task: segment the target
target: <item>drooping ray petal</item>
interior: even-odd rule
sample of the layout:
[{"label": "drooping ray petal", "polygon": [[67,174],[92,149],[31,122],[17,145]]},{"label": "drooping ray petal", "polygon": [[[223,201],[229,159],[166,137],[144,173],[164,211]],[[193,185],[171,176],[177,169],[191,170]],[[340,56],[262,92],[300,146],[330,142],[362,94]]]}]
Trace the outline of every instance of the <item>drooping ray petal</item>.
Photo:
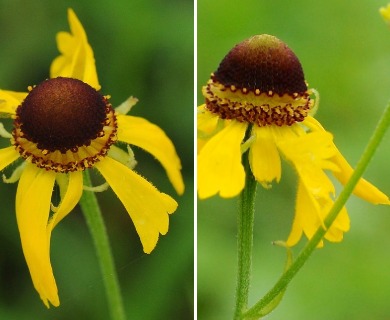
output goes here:
[{"label": "drooping ray petal", "polygon": [[[330,228],[329,228],[324,237],[327,240],[333,242],[340,242],[344,239],[343,238],[345,232],[349,231],[350,226],[350,222],[349,217],[347,211],[345,207],[343,207],[341,211],[339,213],[336,219]],[[333,204],[333,203],[332,201],[329,206],[330,208]]]},{"label": "drooping ray petal", "polygon": [[[373,185],[366,180],[361,178],[355,188],[353,193],[359,197],[374,204],[390,204],[390,199],[386,195]],[[330,160],[338,167],[335,169],[330,168],[335,176],[342,184],[346,184],[350,178],[353,172],[353,168],[349,164],[335,145],[332,146],[335,151],[334,156]],[[319,122],[315,119],[311,117],[307,117],[304,122],[311,130],[316,131],[321,131],[325,132],[325,130]]]},{"label": "drooping ray petal", "polygon": [[219,193],[221,197],[233,197],[239,194],[244,187],[245,183],[245,172],[241,160],[241,150],[240,145],[244,138],[247,125],[236,121],[231,121],[225,128],[220,131],[209,140],[202,149],[198,156],[198,194],[201,199],[209,197]]},{"label": "drooping ray petal", "polygon": [[55,306],[59,305],[58,293],[50,261],[50,246],[49,239],[47,235],[47,226],[50,210],[51,197],[55,180],[56,172],[47,171],[40,169],[32,164],[28,163],[25,168],[19,182],[17,191],[16,204],[16,215],[24,254],[32,279],[35,288],[38,292],[45,305],[49,307],[49,303]]},{"label": "drooping ray petal", "polygon": [[16,92],[12,91],[0,90],[0,114],[4,114],[15,115],[17,107],[20,105],[27,95],[29,93],[21,92]]},{"label": "drooping ray petal", "polygon": [[[298,183],[298,188],[296,204],[295,213],[292,229],[289,236],[287,240],[287,246],[294,246],[300,239],[303,233],[310,239],[316,231],[323,223],[320,219],[320,205],[315,201],[311,201],[313,200],[301,181]],[[317,247],[323,247],[323,241],[321,241]]]},{"label": "drooping ray petal", "polygon": [[337,169],[337,168],[329,159],[336,151],[328,146],[333,145],[332,140],[332,136],[326,132],[314,132],[296,138],[286,139],[277,142],[278,147],[288,160],[293,164],[305,186],[313,196],[326,198],[329,197],[329,193],[333,193],[335,192],[333,184],[323,170],[330,168]]},{"label": "drooping ray petal", "polygon": [[256,140],[255,141],[250,148],[249,155],[249,159],[251,168],[254,176],[258,182],[262,183],[267,183],[271,182],[275,180],[279,182],[281,175],[281,162],[279,154],[271,132],[269,127],[262,127],[254,126],[253,131]]},{"label": "drooping ray petal", "polygon": [[[320,198],[313,194],[311,190],[306,187],[304,182],[300,179],[298,189],[295,215],[291,232],[286,243],[290,246],[295,245],[300,239],[303,233],[310,240],[319,227],[325,228],[324,221],[334,203],[330,196]],[[350,220],[346,208],[343,207],[334,222],[326,232],[324,238],[329,241],[334,242],[340,242],[343,238],[343,233],[349,231],[350,225]],[[321,241],[317,247],[323,247],[323,241]]]},{"label": "drooping ray petal", "polygon": [[[359,197],[374,204],[390,204],[390,199],[386,195],[373,185],[366,180],[361,178],[354,189],[353,193]],[[345,185],[348,181],[353,173],[353,169],[339,151],[337,149],[337,153],[333,158],[334,163],[341,169],[338,171],[333,171],[334,176],[343,184]]]},{"label": "drooping ray petal", "polygon": [[20,156],[20,154],[16,151],[14,146],[10,146],[2,149],[0,149],[0,170],[2,170],[7,166],[18,159]]},{"label": "drooping ray petal", "polygon": [[49,239],[52,231],[57,224],[69,213],[70,213],[80,200],[83,190],[83,181],[82,172],[78,171],[69,173],[69,182],[63,197],[56,211],[51,218],[47,227]]},{"label": "drooping ray petal", "polygon": [[153,250],[157,243],[160,232],[163,236],[168,230],[169,220],[168,215],[174,212],[177,207],[177,203],[172,198],[165,194],[160,192],[150,183],[142,177],[134,172],[124,165],[108,157],[107,157],[95,165],[124,205],[134,224],[143,246],[144,252],[149,253]]},{"label": "drooping ray petal", "polygon": [[68,9],[68,17],[71,33],[65,32],[59,32],[57,35],[57,44],[61,55],[54,59],[51,65],[50,72],[50,78],[61,77],[67,77],[79,79],[95,88],[96,90],[100,90],[96,69],[93,51],[88,42],[87,37],[82,25],[72,9]]},{"label": "drooping ray petal", "polygon": [[181,173],[181,163],[174,146],[171,141],[159,127],[140,117],[121,115],[117,115],[118,127],[118,140],[125,142],[131,145],[135,145],[145,150],[154,156],[162,165],[166,171],[168,176],[176,191],[181,195],[184,191],[184,185]]}]

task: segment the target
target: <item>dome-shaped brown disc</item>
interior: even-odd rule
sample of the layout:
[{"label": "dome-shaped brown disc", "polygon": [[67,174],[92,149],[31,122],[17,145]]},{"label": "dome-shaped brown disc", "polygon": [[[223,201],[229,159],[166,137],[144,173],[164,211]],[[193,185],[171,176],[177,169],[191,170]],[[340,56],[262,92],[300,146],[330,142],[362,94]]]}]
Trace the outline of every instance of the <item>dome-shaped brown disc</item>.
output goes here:
[{"label": "dome-shaped brown disc", "polygon": [[77,79],[59,77],[57,78],[49,79],[34,87],[23,102],[17,109],[17,117],[15,121],[20,128],[22,133],[25,138],[37,144],[38,148],[42,150],[54,151],[58,150],[64,153],[68,150],[76,149],[81,146],[88,146],[92,140],[101,135],[106,117],[106,101],[102,95],[89,85]]},{"label": "dome-shaped brown disc", "polygon": [[288,46],[276,37],[264,34],[254,36],[236,45],[225,57],[220,64],[218,70],[213,74],[213,79],[227,87],[233,86],[239,89],[246,89],[252,91],[259,90],[262,92],[269,92],[276,93],[280,95],[287,94],[291,95],[295,93],[302,94],[307,91],[307,86],[305,82],[304,75],[301,65],[297,57]]}]

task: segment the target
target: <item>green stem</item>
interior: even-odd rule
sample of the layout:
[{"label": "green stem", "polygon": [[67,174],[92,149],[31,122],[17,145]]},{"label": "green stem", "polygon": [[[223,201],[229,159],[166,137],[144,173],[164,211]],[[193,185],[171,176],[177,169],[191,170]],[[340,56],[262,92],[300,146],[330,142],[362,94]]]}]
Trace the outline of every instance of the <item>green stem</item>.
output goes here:
[{"label": "green stem", "polygon": [[234,319],[241,319],[242,315],[247,310],[250,282],[252,257],[253,237],[254,213],[254,206],[257,183],[250,169],[248,157],[248,153],[243,154],[243,159],[246,176],[245,186],[240,196],[239,208],[237,226],[238,224],[238,269],[236,293],[236,305]]},{"label": "green stem", "polygon": [[[80,201],[81,208],[85,217],[89,229],[92,236],[97,254],[104,283],[112,320],[126,320],[122,298],[120,291],[119,284],[113,258],[102,214],[94,192],[88,191],[84,191]],[[83,176],[84,180],[84,185],[92,187],[89,173],[86,169]]]},{"label": "green stem", "polygon": [[271,302],[278,294],[280,292],[286,288],[289,283],[305,263],[315,249],[326,233],[326,229],[329,229],[332,224],[350,196],[359,180],[362,176],[387,130],[390,124],[390,103],[381,118],[371,138],[351,177],[338,197],[324,221],[325,229],[321,227],[319,228],[309,242],[308,242],[292,265],[286,270],[271,290],[251,308],[244,314],[244,319],[257,319],[257,316],[261,310]]}]

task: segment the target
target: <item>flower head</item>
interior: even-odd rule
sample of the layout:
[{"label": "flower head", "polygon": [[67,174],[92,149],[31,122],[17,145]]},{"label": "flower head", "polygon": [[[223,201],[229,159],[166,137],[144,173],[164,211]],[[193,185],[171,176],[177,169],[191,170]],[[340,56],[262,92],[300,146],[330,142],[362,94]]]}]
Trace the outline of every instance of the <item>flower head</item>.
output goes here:
[{"label": "flower head", "polygon": [[[333,138],[312,115],[316,107],[313,89],[308,89],[300,62],[290,48],[277,38],[269,35],[256,35],[237,45],[228,53],[203,89],[205,103],[198,108],[198,194],[201,199],[218,194],[222,197],[234,197],[243,190],[245,182],[245,172],[242,163],[242,153],[249,152],[250,167],[255,179],[266,188],[270,187],[273,181],[279,182],[281,178],[281,156],[295,168],[299,179],[294,222],[286,244],[293,246],[299,241],[303,233],[310,239],[317,229],[323,225],[324,219],[333,203],[336,188],[324,170],[330,171],[343,185],[347,182],[353,171],[333,142]],[[361,178],[353,193],[364,199],[373,203],[390,204],[388,197],[365,180]],[[334,242],[342,240],[344,232],[349,231],[349,217],[344,207],[324,238]]]},{"label": "flower head", "polygon": [[[19,180],[16,198],[16,214],[24,254],[35,287],[46,306],[59,304],[57,288],[50,262],[50,239],[53,228],[76,206],[83,192],[83,179],[82,172],[87,169],[96,168],[111,187],[125,207],[136,228],[145,252],[150,253],[156,245],[159,235],[168,233],[168,215],[176,211],[177,203],[169,196],[160,192],[149,182],[134,171],[135,160],[129,145],[127,153],[113,144],[120,142],[137,146],[151,153],[163,165],[171,182],[178,193],[183,194],[184,186],[180,171],[181,165],[173,144],[159,127],[142,118],[125,115],[136,102],[136,98],[130,98],[122,105],[115,110],[109,102],[109,97],[101,94],[92,50],[88,42],[84,29],[73,11],[69,8],[68,15],[71,32],[60,32],[57,37],[58,48],[61,53],[53,62],[50,69],[50,78],[33,87],[29,87],[29,92],[24,93],[0,90],[0,113],[14,119],[12,134],[1,130],[1,135],[10,139],[10,146],[0,150],[0,170],[22,157],[22,162],[9,179],[3,178],[8,182],[14,182]],[[53,188],[56,183],[60,187],[61,200],[57,208],[51,204]]]}]

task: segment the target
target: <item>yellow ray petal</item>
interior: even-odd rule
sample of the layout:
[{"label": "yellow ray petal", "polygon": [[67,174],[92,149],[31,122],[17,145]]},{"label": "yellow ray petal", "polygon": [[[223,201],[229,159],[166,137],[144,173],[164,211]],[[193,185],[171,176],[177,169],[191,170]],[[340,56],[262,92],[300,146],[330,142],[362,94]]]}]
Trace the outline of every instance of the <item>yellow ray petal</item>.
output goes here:
[{"label": "yellow ray petal", "polygon": [[311,131],[326,131],[323,127],[320,122],[313,117],[311,116],[307,116],[303,122],[301,123],[308,127]]},{"label": "yellow ray petal", "polygon": [[17,107],[20,105],[27,95],[29,93],[21,92],[16,92],[12,91],[0,90],[0,114],[2,113],[6,114],[15,115]]},{"label": "yellow ray petal", "polygon": [[390,4],[389,4],[385,7],[381,7],[379,11],[381,15],[382,16],[386,23],[390,25]]},{"label": "yellow ray petal", "polygon": [[331,159],[336,153],[337,151],[334,146],[331,134],[325,131],[320,132],[316,132],[308,133],[299,137],[295,137],[288,139],[276,140],[279,147],[295,158],[299,158],[303,161],[312,163],[323,169],[328,169],[336,172],[338,168]]},{"label": "yellow ray petal", "polygon": [[[346,232],[350,230],[350,219],[347,211],[345,205],[339,213],[335,221],[333,222],[332,227],[336,228],[344,232]],[[329,206],[329,210],[330,212],[330,208],[333,206],[333,202],[331,202]]]},{"label": "yellow ray petal", "polygon": [[241,160],[241,151],[240,146],[245,134],[247,124],[236,121],[231,121],[225,128],[220,131],[209,140],[199,153],[198,158],[198,194],[201,199],[207,198],[219,193],[221,197],[233,197],[239,194],[244,187],[245,181],[245,172]]},{"label": "yellow ray petal", "polygon": [[250,148],[249,154],[249,158],[251,169],[257,181],[261,183],[267,183],[272,182],[275,178],[278,183],[280,181],[281,173],[281,162],[278,150],[274,141],[272,133],[269,127],[262,127],[254,126],[253,129],[256,139]]},{"label": "yellow ray petal", "polygon": [[[361,178],[355,188],[353,193],[359,197],[374,204],[390,204],[390,199],[383,193],[377,188],[366,180]],[[342,184],[346,184],[350,178],[353,172],[353,169],[339,151],[338,149],[337,152],[333,159],[334,163],[341,169],[338,171],[334,171],[333,174]]]},{"label": "yellow ray petal", "polygon": [[50,239],[51,232],[58,223],[69,213],[70,213],[80,200],[83,190],[83,181],[82,172],[77,171],[75,172],[69,172],[69,180],[67,188],[65,193],[56,211],[51,218],[47,228],[49,237]]},{"label": "yellow ray petal", "polygon": [[[354,190],[354,194],[365,200],[370,202],[374,204],[390,204],[390,199],[376,187],[367,181],[365,179],[361,178],[356,186]],[[333,143],[333,148],[335,152],[334,156],[330,160],[339,168],[330,168],[333,172],[334,176],[343,184],[346,184],[350,178],[353,172],[352,168],[334,144]],[[309,127],[312,131],[326,132],[320,123],[315,119],[309,116],[308,116],[303,123]]]},{"label": "yellow ray petal", "polygon": [[50,77],[53,78],[61,76],[75,78],[89,84],[97,90],[101,89],[100,88],[97,75],[93,51],[88,42],[87,37],[82,25],[72,9],[68,9],[68,17],[71,33],[61,32],[57,34],[57,44],[61,55],[54,59],[51,65],[50,72]]},{"label": "yellow ray petal", "polygon": [[202,105],[198,107],[197,120],[197,130],[205,134],[209,134],[211,133],[216,129],[219,117],[217,115],[210,112],[206,109],[205,110],[205,105]]},{"label": "yellow ray petal", "polygon": [[149,254],[155,247],[160,233],[164,235],[168,230],[169,220],[168,215],[174,212],[177,207],[177,203],[172,198],[165,194],[160,192],[149,182],[122,164],[108,157],[107,157],[95,165],[124,205],[134,224],[143,246],[144,252]]},{"label": "yellow ray petal", "polygon": [[323,170],[331,168],[334,169],[339,169],[334,163],[329,160],[336,152],[334,148],[333,149],[332,136],[326,132],[314,132],[298,137],[287,138],[277,142],[278,147],[287,159],[293,164],[306,188],[315,196],[325,198],[329,197],[329,193],[333,193],[335,192],[333,184]]},{"label": "yellow ray petal", "polygon": [[[303,232],[309,240],[310,240],[319,227],[325,228],[324,221],[334,203],[330,196],[323,198],[319,198],[312,194],[310,189],[307,189],[302,180],[300,180],[298,187],[296,210],[292,229],[288,238],[287,243],[290,247],[294,245],[300,240]],[[343,207],[336,219],[325,234],[324,238],[332,242],[338,242],[342,241],[344,232],[348,231],[350,227],[350,222],[348,214],[345,207]],[[323,247],[323,241],[321,241],[317,247]]]},{"label": "yellow ray petal", "polygon": [[[320,218],[320,209],[319,205],[316,201],[312,201],[312,199],[306,188],[305,188],[302,182],[303,181],[299,181],[297,195],[295,214],[291,232],[287,240],[287,246],[293,246],[300,241],[303,232],[309,240],[312,237],[316,231],[323,223]],[[317,247],[323,247],[323,242],[321,241]]]},{"label": "yellow ray petal", "polygon": [[[339,213],[336,219],[325,235],[325,239],[332,242],[341,242],[343,239],[344,232],[345,232],[349,231],[350,227],[350,222],[349,217],[347,211],[345,207],[343,207],[341,211]],[[333,205],[333,201],[331,201],[328,206],[329,210],[325,211],[328,212]]]},{"label": "yellow ray petal", "polygon": [[47,223],[49,218],[51,197],[55,179],[55,172],[47,171],[40,169],[32,164],[28,163],[24,170],[19,183],[17,192],[16,213],[17,219],[24,255],[35,287],[45,305],[49,308],[49,302],[55,306],[59,305],[58,293],[50,261],[50,244],[47,235]]},{"label": "yellow ray petal", "polygon": [[[209,139],[215,134],[216,134],[219,126],[218,125],[221,120],[217,115],[212,113],[205,109],[205,105],[198,106],[197,121],[197,155]],[[221,127],[220,129],[222,129],[222,125]]]},{"label": "yellow ray petal", "polygon": [[18,159],[20,156],[20,154],[16,151],[14,146],[10,146],[2,149],[0,149],[0,170],[2,170],[7,166]]},{"label": "yellow ray petal", "polygon": [[145,150],[154,156],[162,165],[166,171],[169,179],[177,192],[181,195],[184,191],[184,185],[181,173],[181,163],[174,146],[171,141],[164,132],[157,126],[142,118],[138,117],[122,115],[117,115],[118,127],[118,140],[125,142],[131,145],[135,145]]}]

